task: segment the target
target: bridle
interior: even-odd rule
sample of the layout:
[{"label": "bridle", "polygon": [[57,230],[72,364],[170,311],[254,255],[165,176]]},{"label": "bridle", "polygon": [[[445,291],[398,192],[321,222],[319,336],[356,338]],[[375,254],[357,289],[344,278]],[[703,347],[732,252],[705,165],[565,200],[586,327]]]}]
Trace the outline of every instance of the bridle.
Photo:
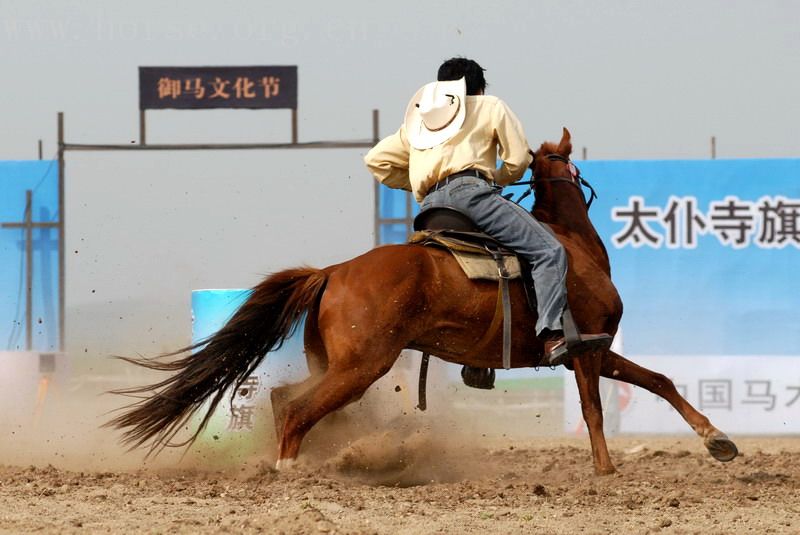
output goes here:
[{"label": "bridle", "polygon": [[[534,173],[532,180],[524,182],[518,182],[513,185],[529,185],[530,189],[523,194],[516,202],[518,203],[532,192],[538,183],[549,182],[566,182],[578,188],[583,198],[588,210],[591,206],[594,199],[598,198],[596,192],[589,182],[581,176],[579,168],[572,163],[569,159],[558,154],[549,154],[543,157],[551,161],[558,161],[566,164],[570,172],[570,177],[537,177]],[[590,190],[590,196],[587,202],[583,190],[584,186]],[[536,156],[537,155],[533,154],[535,163]]]},{"label": "bridle", "polygon": [[[591,207],[592,201],[598,197],[592,185],[581,176],[579,168],[572,163],[569,159],[557,154],[549,154],[544,157],[551,161],[558,161],[566,164],[570,172],[570,177],[549,177],[539,178],[534,175],[531,181],[532,189],[537,183],[544,182],[556,182],[561,181],[569,183],[578,188],[586,204],[587,210]],[[590,191],[590,197],[587,202],[583,190],[583,186],[587,187]]]}]

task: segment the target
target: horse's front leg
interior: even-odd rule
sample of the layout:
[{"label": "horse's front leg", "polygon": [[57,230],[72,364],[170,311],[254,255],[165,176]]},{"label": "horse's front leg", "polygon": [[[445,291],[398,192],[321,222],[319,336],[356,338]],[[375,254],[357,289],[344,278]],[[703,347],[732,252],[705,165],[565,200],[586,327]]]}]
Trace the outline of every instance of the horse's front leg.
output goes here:
[{"label": "horse's front leg", "polygon": [[651,371],[628,360],[613,351],[609,351],[602,362],[601,373],[604,377],[626,382],[645,389],[667,400],[692,428],[696,433],[704,439],[704,444],[714,458],[720,461],[725,462],[732,460],[738,455],[738,450],[735,444],[721,431],[711,424],[708,418],[699,412],[681,396],[670,379],[662,374]]},{"label": "horse's front leg", "polygon": [[602,352],[592,352],[573,357],[572,362],[580,398],[582,413],[588,429],[592,451],[595,473],[599,475],[605,475],[615,473],[615,468],[610,457],[605,439],[603,428],[603,418],[599,386],[600,369],[602,364]]}]

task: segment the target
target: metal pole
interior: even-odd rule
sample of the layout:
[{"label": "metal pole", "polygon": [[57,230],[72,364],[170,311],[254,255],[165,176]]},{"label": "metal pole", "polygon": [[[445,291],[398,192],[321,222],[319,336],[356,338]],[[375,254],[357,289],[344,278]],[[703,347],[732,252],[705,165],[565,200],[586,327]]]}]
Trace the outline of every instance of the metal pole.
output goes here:
[{"label": "metal pole", "polygon": [[59,213],[58,224],[58,230],[59,242],[58,247],[59,263],[59,348],[62,353],[65,349],[65,255],[65,188],[64,129],[64,116],[63,112],[58,112],[58,209]]},{"label": "metal pole", "polygon": [[295,107],[291,111],[291,128],[292,144],[298,144],[298,111]]},{"label": "metal pole", "polygon": [[711,159],[716,159],[716,137],[712,135],[711,140]]},{"label": "metal pole", "polygon": [[380,183],[376,180],[373,179],[374,185],[374,245],[377,246],[380,242],[380,216],[381,218],[380,209]]},{"label": "metal pole", "polygon": [[587,147],[583,146],[585,147],[582,147],[582,158],[583,160],[587,160]]},{"label": "metal pole", "polygon": [[43,146],[42,141],[40,138],[38,141],[38,159],[41,160],[43,159]]},{"label": "metal pole", "polygon": [[406,239],[410,238],[410,237],[413,232],[413,214],[412,210],[413,200],[411,192],[406,192],[405,195],[406,199],[405,200],[406,215],[405,219],[406,233]]},{"label": "metal pole", "polygon": [[141,109],[139,119],[139,135],[140,145],[146,145],[146,110]]},{"label": "metal pole", "polygon": [[[380,220],[381,216],[380,209],[380,184],[377,180],[373,180],[374,184],[373,190],[374,192],[374,245],[377,246],[380,242]],[[372,113],[373,127],[373,142],[376,143],[379,141],[379,113],[377,109],[373,109]]]},{"label": "metal pole", "polygon": [[190,144],[154,144],[140,145],[136,143],[110,144],[83,144],[67,143],[64,147],[64,151],[168,151],[191,150],[264,150],[287,149],[323,149],[370,148],[375,145],[371,139],[335,142],[320,141],[291,143],[212,143]]},{"label": "metal pole", "polygon": [[32,291],[33,281],[33,250],[32,233],[33,229],[32,220],[32,190],[26,190],[26,200],[24,220],[25,236],[26,270],[26,351],[32,351],[33,325],[32,315],[33,301]]}]

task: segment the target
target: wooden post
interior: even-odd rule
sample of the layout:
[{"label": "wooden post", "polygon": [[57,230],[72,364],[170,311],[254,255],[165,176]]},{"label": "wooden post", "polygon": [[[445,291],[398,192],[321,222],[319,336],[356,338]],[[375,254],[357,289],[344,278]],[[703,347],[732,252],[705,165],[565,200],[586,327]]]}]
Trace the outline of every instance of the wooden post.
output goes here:
[{"label": "wooden post", "polygon": [[63,112],[58,112],[58,207],[59,212],[58,225],[58,232],[59,240],[58,249],[59,281],[59,348],[62,353],[65,349],[65,259],[66,254],[65,233],[65,164],[64,153],[65,149],[64,134],[64,116]]},{"label": "wooden post", "polygon": [[716,159],[716,137],[712,135],[711,140],[711,159]]},{"label": "wooden post", "polygon": [[583,146],[585,147],[582,147],[582,158],[583,160],[587,160],[587,147]]},{"label": "wooden post", "polygon": [[43,146],[42,141],[40,138],[38,141],[38,159],[41,160],[43,159]]},{"label": "wooden post", "polygon": [[26,351],[31,351],[33,347],[32,339],[33,337],[33,322],[32,317],[33,297],[32,293],[33,283],[33,246],[32,233],[33,229],[32,220],[32,190],[26,190],[26,200],[24,220],[25,236],[26,272]]}]

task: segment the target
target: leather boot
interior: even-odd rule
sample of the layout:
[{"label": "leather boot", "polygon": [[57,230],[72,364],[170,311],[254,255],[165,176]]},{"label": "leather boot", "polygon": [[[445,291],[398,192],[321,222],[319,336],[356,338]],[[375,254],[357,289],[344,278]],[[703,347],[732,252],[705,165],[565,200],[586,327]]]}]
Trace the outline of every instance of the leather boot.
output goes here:
[{"label": "leather boot", "polygon": [[462,367],[461,374],[462,379],[465,385],[475,388],[490,390],[494,388],[495,376],[495,370],[491,368],[482,368],[467,366],[466,365]]}]

